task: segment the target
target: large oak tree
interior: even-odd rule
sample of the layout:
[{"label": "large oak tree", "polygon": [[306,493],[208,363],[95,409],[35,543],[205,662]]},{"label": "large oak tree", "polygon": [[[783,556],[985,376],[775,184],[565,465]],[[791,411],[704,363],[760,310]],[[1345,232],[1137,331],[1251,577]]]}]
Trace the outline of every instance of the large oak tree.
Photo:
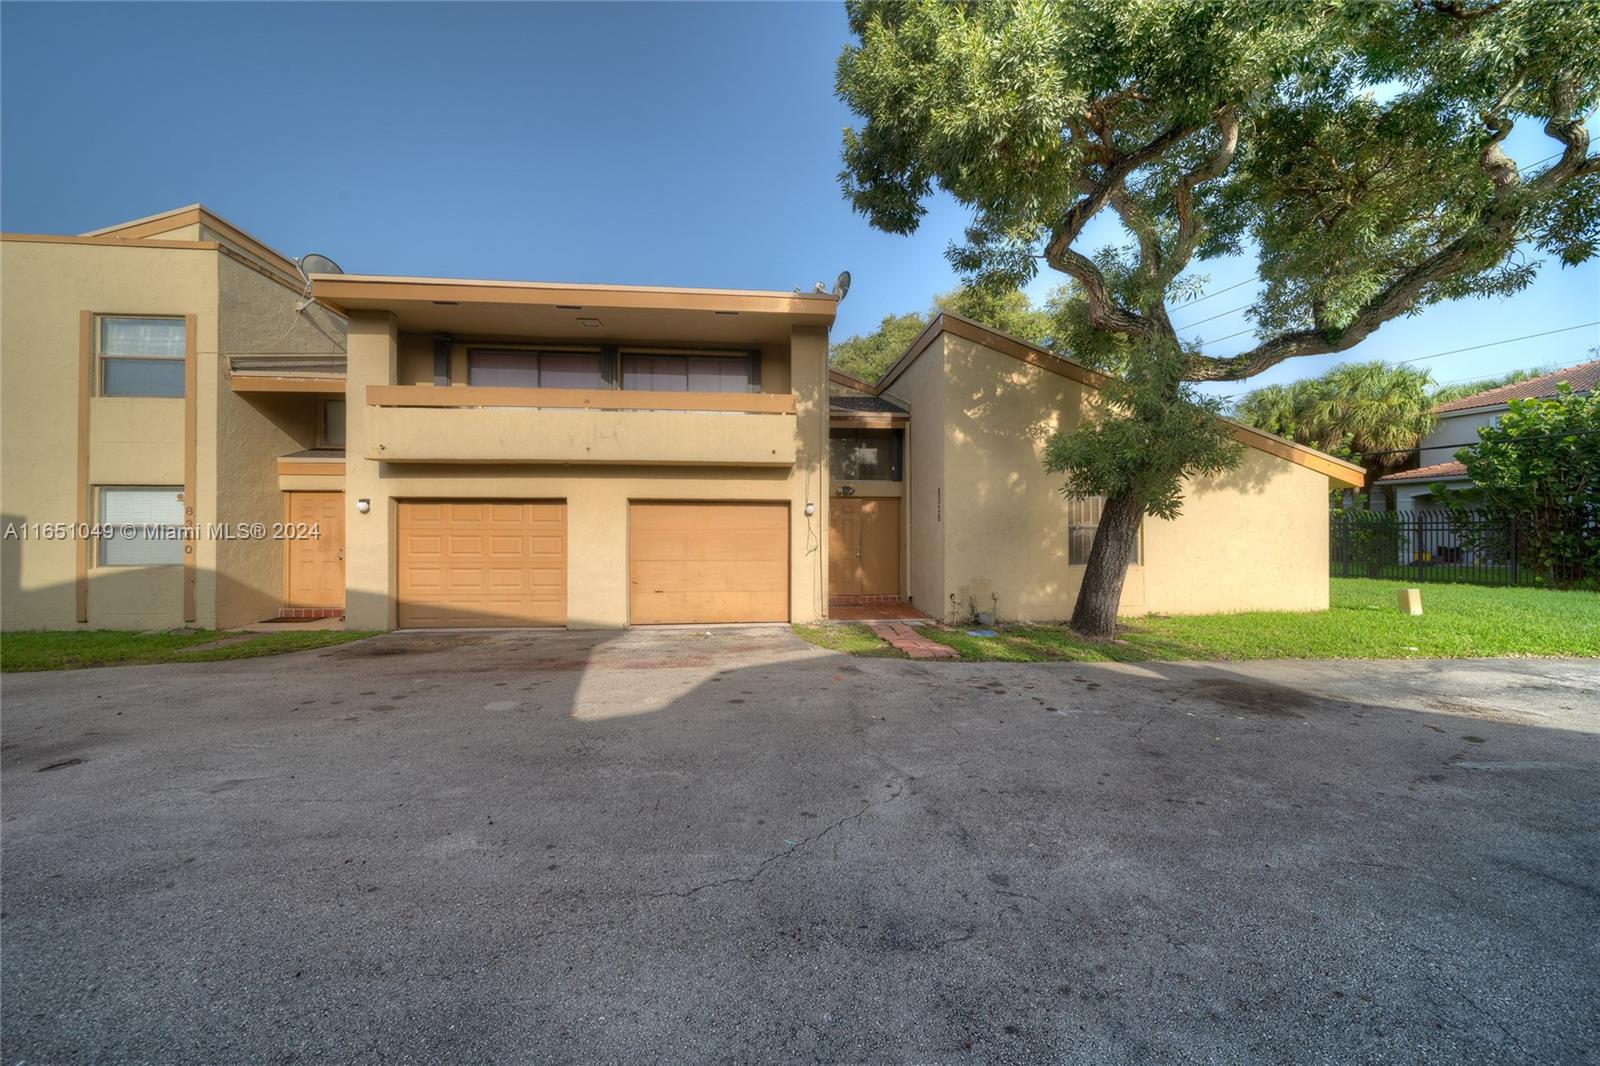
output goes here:
[{"label": "large oak tree", "polygon": [[[1069,278],[1080,306],[1074,351],[1123,372],[1130,381],[1095,423],[1051,443],[1047,465],[1065,475],[1064,491],[1107,496],[1072,625],[1086,635],[1109,636],[1142,514],[1176,514],[1183,479],[1227,465],[1227,449],[1184,382],[1244,379],[1289,358],[1347,351],[1388,321],[1444,299],[1515,292],[1529,283],[1544,253],[1571,265],[1593,256],[1600,236],[1600,158],[1590,157],[1585,119],[1600,98],[1600,8],[1594,0],[1183,0],[981,0],[965,3],[854,0],[846,6],[854,39],[838,61],[837,92],[864,121],[845,133],[842,183],[855,208],[886,232],[911,233],[937,189],[971,208],[972,224],[949,258],[973,285],[1015,288],[1045,265]],[[1196,264],[1214,257],[1253,255],[1264,286],[1251,311],[1257,341],[1236,355],[1211,355],[1179,338],[1168,313],[1174,300],[1192,292]],[[1502,146],[1518,122],[1532,122],[1548,134],[1552,159],[1524,174]],[[1101,215],[1113,216],[1127,236],[1119,247],[1083,248],[1086,226]]]}]

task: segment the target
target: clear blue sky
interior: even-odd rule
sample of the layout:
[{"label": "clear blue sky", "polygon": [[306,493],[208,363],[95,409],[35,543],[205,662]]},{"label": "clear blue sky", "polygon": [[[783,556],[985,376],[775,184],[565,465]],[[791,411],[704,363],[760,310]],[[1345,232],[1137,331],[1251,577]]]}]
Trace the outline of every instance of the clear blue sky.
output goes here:
[{"label": "clear blue sky", "polygon": [[[956,284],[942,253],[966,221],[961,208],[941,199],[913,238],[884,235],[850,212],[837,187],[839,132],[852,118],[832,94],[833,65],[848,33],[838,4],[572,5],[6,4],[0,9],[3,142],[0,147],[0,225],[7,231],[72,233],[200,201],[289,255],[323,251],[350,272],[782,289],[854,272],[855,285],[840,310],[836,338],[870,329],[883,314],[926,308],[931,294]],[[1397,360],[1600,318],[1600,263],[1573,270],[1547,266],[1532,289],[1510,300],[1460,303],[1388,325],[1351,354],[1285,363],[1251,384],[1310,376],[1339,361],[1366,358]],[[1600,326],[1426,362],[1443,382],[1526,365],[1576,363],[1600,340]],[[1180,325],[1246,304],[1247,285],[1174,316]],[[1511,145],[1513,157],[1528,163],[1554,150],[1536,131],[1517,131]],[[1211,265],[1213,290],[1251,276],[1247,263]],[[1219,338],[1248,325],[1236,311],[1190,332]],[[1207,348],[1223,354],[1249,342],[1242,336]]]}]

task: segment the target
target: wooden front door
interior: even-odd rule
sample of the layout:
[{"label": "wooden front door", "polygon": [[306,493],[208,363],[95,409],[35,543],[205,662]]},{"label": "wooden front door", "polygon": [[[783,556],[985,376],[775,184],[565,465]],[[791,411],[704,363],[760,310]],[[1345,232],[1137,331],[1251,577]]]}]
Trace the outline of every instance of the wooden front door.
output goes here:
[{"label": "wooden front door", "polygon": [[829,596],[894,596],[900,594],[901,546],[900,504],[899,498],[856,498],[843,497],[832,500],[830,505]]},{"label": "wooden front door", "polygon": [[[344,605],[344,493],[330,491],[297,491],[288,493],[288,522],[291,528],[286,541],[287,607],[340,607]],[[301,529],[316,529],[316,536],[300,536]]]}]

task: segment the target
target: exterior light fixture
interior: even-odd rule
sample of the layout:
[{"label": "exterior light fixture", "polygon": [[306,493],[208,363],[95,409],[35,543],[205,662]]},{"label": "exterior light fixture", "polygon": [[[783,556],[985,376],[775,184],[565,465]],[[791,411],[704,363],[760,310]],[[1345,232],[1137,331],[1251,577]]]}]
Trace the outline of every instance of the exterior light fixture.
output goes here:
[{"label": "exterior light fixture", "polygon": [[809,517],[815,515],[817,509],[815,502],[807,502],[804,506],[804,514]]},{"label": "exterior light fixture", "polygon": [[356,510],[361,514],[368,514],[371,508],[370,500],[366,498],[361,498],[356,501]]}]

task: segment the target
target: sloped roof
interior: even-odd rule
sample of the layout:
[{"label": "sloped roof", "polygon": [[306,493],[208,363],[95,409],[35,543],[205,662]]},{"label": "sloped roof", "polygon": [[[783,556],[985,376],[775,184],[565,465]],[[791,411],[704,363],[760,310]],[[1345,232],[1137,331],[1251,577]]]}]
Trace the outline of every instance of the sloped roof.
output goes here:
[{"label": "sloped roof", "polygon": [[[923,353],[939,335],[947,332],[973,341],[987,348],[1096,389],[1104,387],[1112,378],[1016,337],[947,311],[940,311],[912,343],[908,349],[871,387],[874,394],[881,393]],[[1285,438],[1228,419],[1233,436],[1247,446],[1323,474],[1340,485],[1359,489],[1366,483],[1366,472],[1362,467]]]},{"label": "sloped roof", "polygon": [[184,226],[198,223],[216,231],[261,258],[293,279],[299,280],[298,269],[294,261],[199,203],[195,203],[155,214],[78,234],[82,238],[117,237],[128,239],[143,239]]},{"label": "sloped roof", "polygon": [[1439,414],[1504,405],[1513,399],[1545,398],[1556,395],[1556,386],[1562,382],[1569,383],[1575,393],[1593,392],[1600,383],[1600,360],[1579,364],[1544,375],[1457,399],[1435,407],[1434,413]]},{"label": "sloped roof", "polygon": [[1466,477],[1467,471],[1465,465],[1456,461],[1448,461],[1424,467],[1392,473],[1377,479],[1375,483],[1388,483],[1424,480],[1436,480]]},{"label": "sloped roof", "polygon": [[870,396],[839,394],[832,394],[829,398],[830,408],[834,411],[844,412],[883,413],[901,415],[909,414],[904,408],[878,396]]}]

